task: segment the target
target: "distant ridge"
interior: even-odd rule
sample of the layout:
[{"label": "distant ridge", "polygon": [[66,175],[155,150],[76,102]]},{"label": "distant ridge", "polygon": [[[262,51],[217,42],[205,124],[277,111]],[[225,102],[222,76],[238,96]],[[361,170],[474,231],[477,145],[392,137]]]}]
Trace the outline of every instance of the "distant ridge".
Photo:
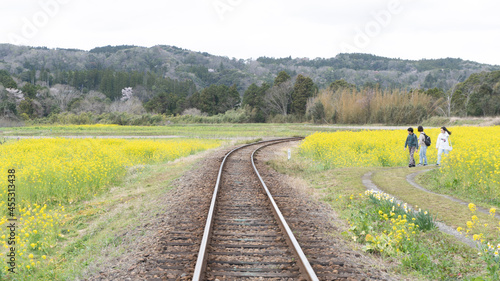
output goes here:
[{"label": "distant ridge", "polygon": [[280,58],[260,57],[254,60],[248,60],[217,56],[204,52],[196,52],[174,46],[158,45],[150,48],[130,45],[96,47],[88,51],[70,49],[18,46],[7,44],[0,44],[0,68],[16,75],[29,71],[47,71],[54,74],[64,71],[82,71],[96,69],[110,69],[128,72],[153,72],[174,79],[183,80],[190,79],[200,88],[213,84],[236,85],[239,91],[243,91],[252,83],[260,84],[264,82],[271,83],[278,72],[283,70],[289,73],[292,77],[301,74],[310,77],[321,88],[326,88],[333,82],[340,79],[359,86],[367,84],[378,84],[382,87],[401,88],[441,88],[446,90],[467,79],[471,74],[496,70],[500,70],[500,66],[484,64],[455,58],[409,60],[384,57],[363,53],[341,54],[331,58],[294,58],[290,57]]}]

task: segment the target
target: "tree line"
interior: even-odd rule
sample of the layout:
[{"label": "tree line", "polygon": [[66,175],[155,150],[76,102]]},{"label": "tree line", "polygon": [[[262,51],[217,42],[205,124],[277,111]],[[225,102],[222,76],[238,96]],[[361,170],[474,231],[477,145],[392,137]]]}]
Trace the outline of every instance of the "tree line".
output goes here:
[{"label": "tree line", "polygon": [[213,83],[199,90],[192,79],[177,80],[151,72],[123,71],[116,71],[112,69],[92,69],[92,70],[48,72],[37,71],[31,75],[13,75],[4,70],[0,70],[0,118],[16,120],[24,120],[48,117],[52,115],[68,112],[79,114],[89,112],[100,114],[115,112],[123,112],[131,114],[161,114],[167,116],[185,115],[208,116],[222,115],[229,111],[240,110],[245,117],[237,119],[245,122],[296,121],[311,121],[321,123],[372,123],[403,124],[413,120],[418,122],[433,116],[489,116],[500,115],[500,71],[485,72],[473,74],[463,82],[456,84],[448,91],[440,88],[420,89],[397,89],[385,88],[377,83],[366,83],[361,86],[350,83],[342,79],[337,80],[324,89],[320,89],[313,79],[303,74],[291,76],[287,71],[279,71],[271,83],[252,83],[243,91],[235,84]]}]

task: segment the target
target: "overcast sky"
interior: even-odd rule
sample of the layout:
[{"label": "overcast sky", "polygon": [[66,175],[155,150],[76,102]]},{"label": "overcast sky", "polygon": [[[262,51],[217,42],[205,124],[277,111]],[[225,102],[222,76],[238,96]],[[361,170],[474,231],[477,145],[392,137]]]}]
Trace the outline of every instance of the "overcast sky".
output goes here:
[{"label": "overcast sky", "polygon": [[305,0],[162,0],[121,1],[99,0],[1,0],[0,5],[0,43],[12,43],[18,45],[41,46],[89,50],[95,47],[110,45],[134,45],[148,47],[156,45],[171,45],[192,50],[241,59],[256,58],[261,56],[276,57],[335,57],[338,53],[351,52],[368,53],[392,58],[413,59],[460,58],[490,64],[500,64],[500,1],[486,0],[467,1],[457,0],[353,0],[347,1]]}]

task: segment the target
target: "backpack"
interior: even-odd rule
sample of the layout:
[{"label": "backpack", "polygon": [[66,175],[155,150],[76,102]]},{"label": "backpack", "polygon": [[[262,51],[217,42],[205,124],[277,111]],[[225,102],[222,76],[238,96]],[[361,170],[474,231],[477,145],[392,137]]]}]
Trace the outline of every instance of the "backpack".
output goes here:
[{"label": "backpack", "polygon": [[424,133],[424,142],[426,146],[430,146],[431,144],[431,140],[429,136]]}]

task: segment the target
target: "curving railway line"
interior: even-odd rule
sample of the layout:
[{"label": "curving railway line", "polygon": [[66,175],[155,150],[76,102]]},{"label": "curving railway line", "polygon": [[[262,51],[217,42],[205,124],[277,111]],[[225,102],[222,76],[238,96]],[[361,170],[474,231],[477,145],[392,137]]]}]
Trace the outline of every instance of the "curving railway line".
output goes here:
[{"label": "curving railway line", "polygon": [[254,158],[258,150],[264,147],[290,141],[297,141],[297,137],[256,143],[236,148],[225,155],[219,168],[217,176],[206,180],[216,182],[211,195],[192,197],[192,203],[182,207],[170,220],[176,227],[168,230],[159,245],[163,258],[147,260],[149,267],[158,270],[150,270],[148,275],[157,277],[149,280],[342,280],[379,280],[384,279],[359,268],[353,267],[344,261],[344,255],[330,242],[322,234],[315,219],[314,210],[303,212],[310,206],[300,205],[286,189],[275,191],[274,198],[257,170]]},{"label": "curving railway line", "polygon": [[[248,145],[234,150],[227,154],[221,165],[209,212],[193,278],[194,281],[207,279],[211,280],[225,278],[268,278],[284,280],[318,280],[308,261],[255,167],[254,161],[255,145]],[[287,139],[266,143],[266,145],[298,139]],[[263,147],[262,142],[259,147]]]}]

